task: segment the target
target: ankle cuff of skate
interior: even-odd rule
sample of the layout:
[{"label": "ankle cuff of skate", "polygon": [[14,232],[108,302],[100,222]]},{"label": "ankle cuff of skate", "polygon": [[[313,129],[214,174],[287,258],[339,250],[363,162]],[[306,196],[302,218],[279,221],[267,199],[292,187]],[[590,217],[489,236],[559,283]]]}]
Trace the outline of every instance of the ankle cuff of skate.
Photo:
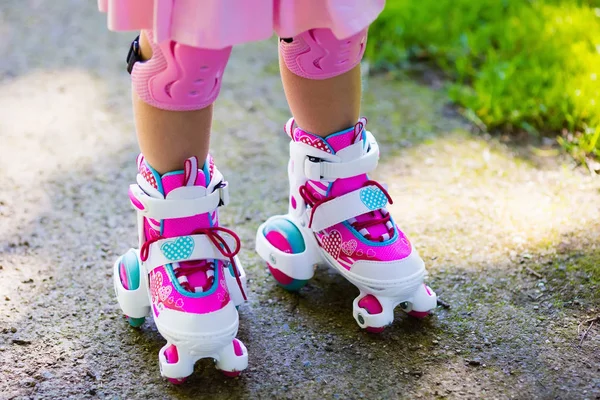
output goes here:
[{"label": "ankle cuff of skate", "polygon": [[[344,161],[342,157],[324,153],[322,159],[317,155],[314,148],[301,142],[291,142],[290,146],[291,154],[299,156],[304,158],[303,171],[307,179],[314,180],[332,181],[342,178],[348,178],[371,172],[377,168],[379,157],[379,148],[374,136],[366,130],[366,134],[368,147],[366,152],[358,157],[348,161]],[[358,142],[343,150],[350,154],[359,154],[363,153],[363,142]]]},{"label": "ankle cuff of skate", "polygon": [[187,199],[165,199],[155,198],[148,195],[136,184],[129,185],[129,197],[132,204],[143,216],[158,220],[177,218],[181,218],[208,213],[214,211],[218,206],[226,205],[229,201],[228,183],[224,182],[221,186],[216,188],[213,192],[203,197]]}]

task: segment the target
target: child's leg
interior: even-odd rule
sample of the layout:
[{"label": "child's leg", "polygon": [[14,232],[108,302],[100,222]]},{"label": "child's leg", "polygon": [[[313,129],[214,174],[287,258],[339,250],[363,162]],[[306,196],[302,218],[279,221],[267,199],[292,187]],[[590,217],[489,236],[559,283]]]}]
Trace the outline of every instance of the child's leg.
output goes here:
[{"label": "child's leg", "polygon": [[[150,165],[161,174],[171,171],[181,169],[182,162],[190,157],[195,156],[201,161],[205,160],[208,154],[210,134],[212,122],[213,104],[211,103],[205,107],[197,110],[183,111],[175,111],[153,106],[141,99],[137,92],[133,91],[133,101],[138,139],[141,151]],[[152,47],[143,31],[140,37],[140,51],[142,60],[146,61],[152,58]],[[224,58],[218,54],[224,50],[203,50],[211,57]],[[217,55],[209,54],[213,52]]]},{"label": "child's leg", "polygon": [[280,67],[282,80],[289,106],[298,125],[307,131],[320,136],[324,136],[353,126],[358,121],[361,97],[361,83],[360,64],[366,43],[367,31],[365,30],[350,38],[339,40],[327,29],[313,29],[294,38],[280,40]]},{"label": "child's leg", "polygon": [[386,207],[392,200],[385,186],[367,176],[378,166],[379,147],[373,135],[366,130],[366,118],[358,118],[361,90],[359,64],[363,55],[367,34],[366,29],[346,39],[337,39],[330,29],[312,29],[295,37],[279,41],[282,78],[293,117],[284,127],[291,139],[288,172],[290,183],[289,214],[282,216],[274,216],[259,227],[256,242],[257,252],[267,263],[274,278],[288,290],[298,290],[314,275],[314,264],[329,264],[359,289],[361,294],[354,300],[353,314],[360,327],[378,333],[394,321],[394,307],[399,305],[412,316],[423,317],[436,306],[436,294],[424,284],[426,272],[424,263],[403,232],[398,228]]},{"label": "child's leg", "polygon": [[181,169],[182,161],[195,155],[199,160],[205,160],[208,153],[213,108],[212,104],[200,110],[184,112],[175,112],[158,109],[146,104],[134,93],[133,98],[139,145],[148,162],[161,174],[174,170]]},{"label": "child's leg", "polygon": [[217,368],[229,376],[235,376],[247,367],[247,350],[236,337],[239,321],[236,309],[245,299],[245,274],[237,258],[240,247],[239,237],[230,230],[219,226],[218,209],[228,203],[228,185],[208,154],[213,103],[218,95],[223,73],[232,47],[213,50],[183,45],[169,39],[155,43],[148,31],[142,31],[140,44],[134,40],[128,59],[133,85],[133,97],[137,132],[142,154],[138,158],[138,173],[135,184],[129,186],[129,197],[138,214],[139,249],[131,249],[114,264],[114,284],[120,306],[134,327],[142,324],[147,314],[151,312],[158,330],[168,343],[159,351],[161,373],[175,383],[179,383],[193,372],[194,364],[199,358],[214,358]]},{"label": "child's leg", "polygon": [[361,93],[361,82],[360,65],[339,76],[323,80],[312,80],[298,76],[290,71],[280,55],[280,63],[281,75],[288,103],[292,113],[298,125],[310,132],[323,137],[331,133],[340,131],[354,125],[359,117]]}]

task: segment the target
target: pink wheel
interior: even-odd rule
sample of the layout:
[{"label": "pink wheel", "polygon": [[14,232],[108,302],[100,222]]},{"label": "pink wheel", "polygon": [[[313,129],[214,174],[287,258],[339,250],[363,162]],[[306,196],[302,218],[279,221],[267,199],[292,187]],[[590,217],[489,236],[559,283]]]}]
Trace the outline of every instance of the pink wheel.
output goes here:
[{"label": "pink wheel", "polygon": [[[235,355],[239,357],[239,356],[243,356],[243,350],[240,343],[238,339],[234,338],[233,341],[233,346]],[[221,370],[222,374],[226,376],[232,378],[238,377],[241,373],[243,371],[229,371]]]},{"label": "pink wheel", "polygon": [[[383,312],[383,308],[382,306],[375,296],[369,294],[359,300],[358,305],[362,308],[366,310],[370,315],[374,315]],[[380,333],[384,331],[385,327],[372,327],[368,326],[364,329],[370,333]]]},{"label": "pink wheel", "polygon": [[414,310],[407,313],[409,316],[420,319],[426,318],[430,314],[429,311],[423,311],[425,312],[418,311],[414,311]]},{"label": "pink wheel", "polygon": [[[305,251],[305,245],[302,235],[296,226],[290,221],[284,218],[279,218],[270,222],[265,228],[263,232],[268,242],[276,248],[286,253],[293,254],[301,253]],[[298,291],[308,283],[308,280],[295,279],[289,276],[272,265],[268,263],[266,263],[274,279],[285,289],[289,291]]]},{"label": "pink wheel", "polygon": [[[409,316],[414,318],[421,319],[428,317],[430,315],[430,311],[417,311],[413,309],[414,305],[410,302],[404,302],[399,305]],[[426,293],[429,297],[436,296],[427,285],[423,284],[424,290],[425,288]]]},{"label": "pink wheel", "polygon": [[221,371],[223,375],[224,375],[230,378],[234,378],[240,376],[241,372],[242,371]]},{"label": "pink wheel", "polygon": [[[169,364],[173,364],[178,362],[179,358],[177,349],[175,345],[171,345],[165,350],[164,354],[166,359]],[[185,376],[184,378],[167,378],[169,382],[175,385],[179,385],[184,383],[186,380]]]},{"label": "pink wheel", "polygon": [[[119,275],[121,283],[124,289],[129,290],[134,290],[139,288],[140,282],[140,267],[135,252],[130,251],[121,257],[119,267]],[[145,317],[135,318],[125,315],[126,319],[132,327],[139,328],[145,321]]]},{"label": "pink wheel", "polygon": [[273,267],[268,263],[267,264],[269,270],[274,278],[280,286],[289,291],[298,291],[308,283],[308,280],[301,280],[290,277],[281,271]]}]

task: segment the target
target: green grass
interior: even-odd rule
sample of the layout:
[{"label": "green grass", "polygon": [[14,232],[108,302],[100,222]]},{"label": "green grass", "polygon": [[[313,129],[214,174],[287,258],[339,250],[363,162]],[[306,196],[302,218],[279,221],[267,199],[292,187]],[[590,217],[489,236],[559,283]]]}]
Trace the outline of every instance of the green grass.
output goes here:
[{"label": "green grass", "polygon": [[592,154],[600,157],[600,0],[484,0],[476,2],[469,0],[388,0],[385,11],[371,27],[367,55],[376,68],[393,69],[399,67],[406,67],[415,62],[428,62],[442,70],[448,79],[448,92],[452,100],[465,109],[465,115],[490,129],[500,129],[510,132],[525,131],[533,135],[560,136],[559,141],[579,159]]}]

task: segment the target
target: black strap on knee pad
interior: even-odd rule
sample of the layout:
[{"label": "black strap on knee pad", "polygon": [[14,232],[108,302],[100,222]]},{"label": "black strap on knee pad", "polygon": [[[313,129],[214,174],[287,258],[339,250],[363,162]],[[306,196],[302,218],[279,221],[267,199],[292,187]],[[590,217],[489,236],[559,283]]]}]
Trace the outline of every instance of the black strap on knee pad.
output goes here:
[{"label": "black strap on knee pad", "polygon": [[126,60],[127,64],[127,70],[129,74],[131,74],[135,63],[142,60],[140,52],[139,35],[132,41]]}]

